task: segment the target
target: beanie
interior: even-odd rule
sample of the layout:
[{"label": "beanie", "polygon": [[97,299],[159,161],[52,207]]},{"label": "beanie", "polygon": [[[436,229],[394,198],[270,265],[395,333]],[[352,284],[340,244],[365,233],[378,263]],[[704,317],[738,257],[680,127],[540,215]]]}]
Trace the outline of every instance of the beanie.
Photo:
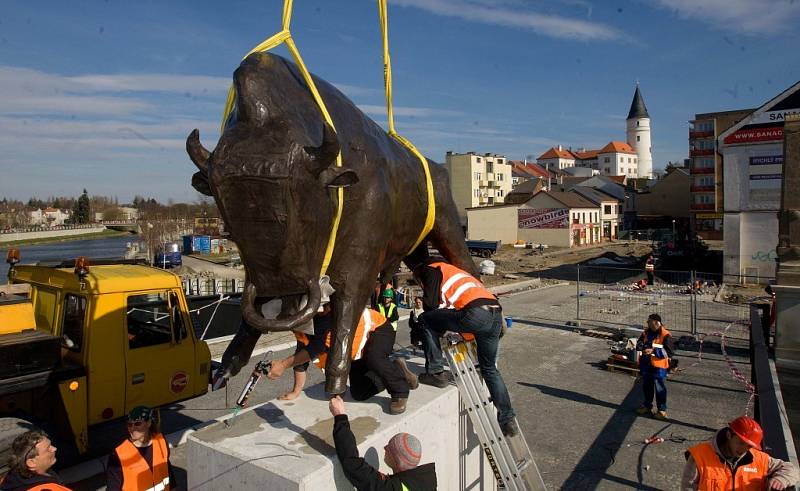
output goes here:
[{"label": "beanie", "polygon": [[392,455],[396,467],[392,470],[399,472],[411,469],[417,466],[421,458],[421,444],[419,440],[411,434],[405,433],[398,433],[390,439],[386,447],[386,451]]}]

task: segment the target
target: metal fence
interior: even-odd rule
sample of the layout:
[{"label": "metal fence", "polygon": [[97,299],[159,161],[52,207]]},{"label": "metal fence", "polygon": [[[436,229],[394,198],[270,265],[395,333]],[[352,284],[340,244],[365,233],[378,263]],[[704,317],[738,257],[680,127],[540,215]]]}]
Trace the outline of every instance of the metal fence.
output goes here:
[{"label": "metal fence", "polygon": [[642,327],[650,313],[657,313],[661,316],[663,323],[673,330],[687,332],[694,335],[721,332],[728,328],[728,336],[742,339],[749,339],[749,306],[750,302],[766,300],[763,284],[756,283],[753,278],[691,271],[656,270],[653,285],[647,285],[645,272],[641,269],[577,265],[577,320],[626,327]]},{"label": "metal fence", "polygon": [[228,293],[241,293],[244,289],[244,279],[201,277],[195,278],[182,278],[182,283],[184,291],[188,296],[195,296],[216,295]]}]

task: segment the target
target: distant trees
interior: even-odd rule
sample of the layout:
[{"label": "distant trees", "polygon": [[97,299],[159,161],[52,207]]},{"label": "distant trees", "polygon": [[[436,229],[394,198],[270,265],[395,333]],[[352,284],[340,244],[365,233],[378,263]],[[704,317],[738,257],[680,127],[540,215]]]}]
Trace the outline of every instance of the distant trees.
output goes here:
[{"label": "distant trees", "polygon": [[90,201],[86,188],[83,192],[77,200],[73,208],[73,213],[72,222],[76,224],[86,224],[92,221]]}]

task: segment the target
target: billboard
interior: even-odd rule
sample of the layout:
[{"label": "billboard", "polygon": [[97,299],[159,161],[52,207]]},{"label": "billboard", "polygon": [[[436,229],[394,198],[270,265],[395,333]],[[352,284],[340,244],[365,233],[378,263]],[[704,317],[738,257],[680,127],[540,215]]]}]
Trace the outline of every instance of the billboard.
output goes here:
[{"label": "billboard", "polygon": [[783,161],[784,161],[783,155],[765,155],[763,156],[753,156],[749,157],[750,170],[749,175],[749,204],[752,209],[769,209],[779,207],[782,184]]},{"label": "billboard", "polygon": [[565,208],[546,208],[538,209],[520,208],[518,211],[518,228],[523,229],[565,229],[569,228],[569,209]]},{"label": "billboard", "polygon": [[724,144],[731,144],[776,141],[783,141],[783,130],[782,126],[763,127],[753,128],[747,126],[738,130],[724,138]]}]

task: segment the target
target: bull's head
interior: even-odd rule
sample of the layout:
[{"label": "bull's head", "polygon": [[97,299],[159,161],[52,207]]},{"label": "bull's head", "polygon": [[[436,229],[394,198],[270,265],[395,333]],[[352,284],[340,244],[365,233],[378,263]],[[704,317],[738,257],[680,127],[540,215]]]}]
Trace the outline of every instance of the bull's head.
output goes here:
[{"label": "bull's head", "polygon": [[[242,303],[243,316],[249,325],[263,332],[291,329],[310,320],[317,311],[320,301],[319,275],[337,205],[335,189],[358,182],[355,172],[335,165],[340,146],[335,132],[317,113],[292,111],[292,105],[300,102],[287,98],[287,87],[277,86],[274,77],[265,79],[265,59],[247,60],[235,73],[236,105],[224,133],[213,152],[208,152],[200,143],[198,130],[194,130],[187,139],[187,152],[199,170],[192,178],[192,185],[200,192],[214,197],[229,231],[240,249],[247,277]],[[266,319],[258,313],[255,304],[268,297],[283,299],[283,310],[278,319]],[[307,295],[305,307],[301,300]]]}]

